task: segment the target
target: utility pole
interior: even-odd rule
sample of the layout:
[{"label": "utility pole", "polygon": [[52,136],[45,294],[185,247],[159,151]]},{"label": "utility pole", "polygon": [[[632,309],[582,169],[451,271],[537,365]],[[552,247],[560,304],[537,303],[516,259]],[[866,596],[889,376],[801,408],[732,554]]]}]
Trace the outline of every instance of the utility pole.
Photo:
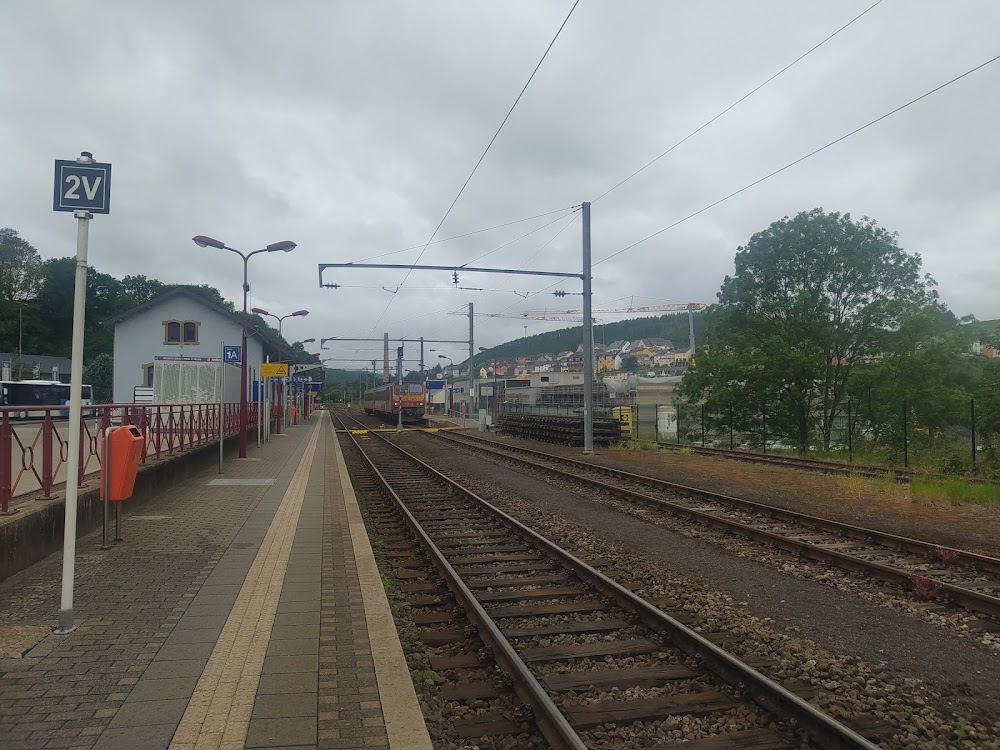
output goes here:
[{"label": "utility pole", "polygon": [[389,354],[388,333],[385,332],[383,342],[384,346],[383,367],[383,383],[390,383],[389,374],[389,362],[388,358]]},{"label": "utility pole", "polygon": [[695,353],[695,338],[693,314],[694,310],[693,305],[689,304],[688,306],[689,326],[689,330],[690,352],[692,358]]},{"label": "utility pole", "polygon": [[424,339],[421,335],[420,340],[420,368],[421,380],[425,379],[424,376],[424,369],[425,365],[424,358]]},{"label": "utility pole", "polygon": [[593,453],[593,372],[594,366],[592,303],[591,247],[591,202],[582,202],[583,272],[583,308],[584,330],[583,342],[584,354],[584,454]]},{"label": "utility pole", "polygon": [[469,373],[469,383],[468,404],[469,412],[472,412],[472,395],[474,386],[473,365],[474,341],[474,306],[471,301],[469,304],[469,358],[468,363]]},{"label": "utility pole", "polygon": [[403,382],[402,374],[403,354],[403,347],[401,344],[397,349],[397,389],[398,409],[397,432],[401,432],[403,428],[402,418],[403,412],[402,390]]}]

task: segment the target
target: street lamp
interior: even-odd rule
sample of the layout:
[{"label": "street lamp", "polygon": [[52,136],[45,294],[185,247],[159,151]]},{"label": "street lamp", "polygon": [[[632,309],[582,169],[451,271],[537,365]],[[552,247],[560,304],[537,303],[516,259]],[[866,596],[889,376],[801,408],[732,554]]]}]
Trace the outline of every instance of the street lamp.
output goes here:
[{"label": "street lamp", "polygon": [[453,366],[452,358],[446,356],[438,353],[438,358],[447,360],[449,363],[449,368],[448,377],[445,379],[448,387],[448,410],[449,416],[453,411],[453,404],[454,394],[451,379],[451,369]]},{"label": "street lamp", "polygon": [[[499,415],[499,408],[497,382],[497,362],[495,352],[493,358],[494,384],[493,386],[494,426],[498,425]],[[484,347],[478,347],[480,351],[487,352],[492,351],[488,348]]]},{"label": "street lamp", "polygon": [[[268,245],[264,248],[247,253],[228,246],[218,240],[203,235],[199,235],[192,238],[196,245],[203,248],[208,247],[227,250],[235,253],[243,259],[243,296],[241,370],[240,401],[239,458],[247,458],[247,434],[248,412],[247,384],[247,306],[249,289],[248,276],[248,266],[249,258],[257,254],[265,252],[290,252],[297,246],[294,242],[286,240]],[[220,435],[223,427],[222,414],[220,410]]]},{"label": "street lamp", "polygon": [[[273,314],[262,308],[254,307],[251,311],[256,314],[264,316],[268,316],[278,320],[278,329],[279,337],[277,342],[278,352],[278,362],[280,363],[282,359],[281,345],[282,339],[282,332],[281,334],[282,323],[285,318],[294,317],[305,316],[309,314],[309,310],[300,310],[281,316]],[[284,379],[282,379],[282,385],[279,390],[277,406],[277,411],[276,434],[281,434],[281,427],[283,422],[284,408],[283,400],[284,390]]]},{"label": "street lamp", "polygon": [[[311,412],[310,404],[311,392],[307,393],[304,386],[299,400],[300,406],[304,421],[308,417]],[[307,338],[298,343],[304,344],[309,343],[315,343],[316,339],[314,338]]]}]

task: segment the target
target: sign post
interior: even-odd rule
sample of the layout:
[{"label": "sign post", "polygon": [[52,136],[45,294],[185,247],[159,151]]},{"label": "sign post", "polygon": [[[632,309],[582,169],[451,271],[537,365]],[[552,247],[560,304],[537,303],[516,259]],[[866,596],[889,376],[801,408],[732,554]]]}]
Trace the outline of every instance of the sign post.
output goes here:
[{"label": "sign post", "polygon": [[398,408],[397,432],[403,431],[403,415],[402,386],[403,381],[402,372],[402,368],[404,348],[401,344],[397,349],[397,390]]},{"label": "sign post", "polygon": [[56,634],[63,635],[73,632],[76,628],[73,603],[81,438],[81,403],[85,310],[86,306],[89,223],[95,213],[109,214],[110,208],[110,187],[111,165],[97,163],[90,152],[83,152],[75,161],[55,160],[53,211],[72,211],[77,221],[77,249],[72,332],[71,371],[68,435],[68,452],[66,464],[66,487],[61,597]]}]

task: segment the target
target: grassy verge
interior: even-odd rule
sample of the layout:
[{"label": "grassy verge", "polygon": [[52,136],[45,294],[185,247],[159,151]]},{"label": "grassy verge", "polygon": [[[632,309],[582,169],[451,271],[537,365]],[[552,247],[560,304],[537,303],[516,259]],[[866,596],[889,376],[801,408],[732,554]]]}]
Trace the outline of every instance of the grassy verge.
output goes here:
[{"label": "grassy verge", "polygon": [[978,503],[994,506],[1000,506],[1000,485],[994,484],[972,484],[964,481],[960,478],[931,478],[913,477],[909,485],[910,495],[916,499],[942,500]]}]

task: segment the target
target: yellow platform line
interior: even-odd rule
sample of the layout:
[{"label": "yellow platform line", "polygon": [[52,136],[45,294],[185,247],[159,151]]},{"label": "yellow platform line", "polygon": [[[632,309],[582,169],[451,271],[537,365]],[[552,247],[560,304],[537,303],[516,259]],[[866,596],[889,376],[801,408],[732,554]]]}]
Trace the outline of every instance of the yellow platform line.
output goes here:
[{"label": "yellow platform line", "polygon": [[323,422],[318,421],[309,442],[248,573],[234,605],[170,745],[171,750],[240,750],[244,747],[259,682],[311,467]]}]

